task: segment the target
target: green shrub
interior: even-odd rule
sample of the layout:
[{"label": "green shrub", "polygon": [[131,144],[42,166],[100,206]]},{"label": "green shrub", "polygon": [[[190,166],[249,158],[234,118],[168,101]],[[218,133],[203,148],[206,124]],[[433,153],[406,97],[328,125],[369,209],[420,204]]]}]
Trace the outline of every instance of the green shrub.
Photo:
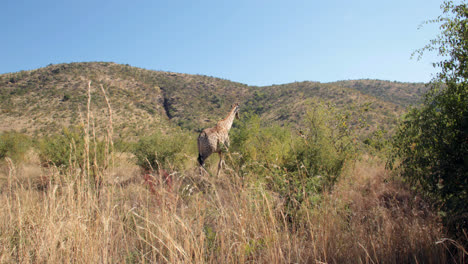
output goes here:
[{"label": "green shrub", "polygon": [[319,200],[323,191],[331,189],[337,181],[342,172],[346,161],[350,160],[356,157],[356,139],[352,132],[352,127],[347,124],[353,117],[345,112],[336,111],[334,108],[318,103],[306,114],[304,122],[304,129],[300,132],[300,136],[295,137],[294,144],[283,166],[287,172],[287,182],[278,177],[275,182],[276,188],[282,193],[287,194],[287,202],[292,214],[296,214],[300,211],[301,205],[305,202],[314,205]]},{"label": "green shrub", "polygon": [[10,132],[4,132],[0,134],[0,160],[1,160],[7,157],[11,158],[13,161],[18,162],[23,160],[27,151],[31,146],[31,139],[27,135],[12,131]]},{"label": "green shrub", "polygon": [[291,148],[292,136],[291,129],[274,125],[267,125],[263,124],[257,115],[245,115],[240,122],[235,122],[230,137],[231,142],[230,153],[240,153],[239,157],[234,155],[231,157],[236,158],[236,166],[243,172],[250,172],[254,171],[261,174],[268,168],[283,164],[285,157],[287,157]]},{"label": "green shrub", "polygon": [[170,134],[164,134],[159,131],[149,136],[143,137],[137,142],[133,150],[133,152],[137,159],[137,164],[144,169],[148,170],[151,169],[157,169],[161,167],[171,166],[177,168],[181,168],[185,165],[186,157],[191,156],[195,157],[194,149],[196,145],[195,139],[189,134],[185,132],[174,132]]},{"label": "green shrub", "polygon": [[[263,124],[256,115],[245,118],[234,126],[231,137],[231,154],[233,158],[231,166],[237,167],[241,175],[250,175],[256,179],[264,182],[269,189],[279,194],[285,201],[289,216],[294,218],[304,203],[315,204],[321,195],[321,192],[332,187],[341,173],[346,161],[356,157],[355,140],[352,131],[352,127],[346,123],[354,117],[349,114],[337,111],[331,107],[317,103],[306,116],[302,132],[294,133],[292,128]],[[239,155],[232,153],[237,151]]]},{"label": "green shrub", "polygon": [[89,157],[87,157],[86,142],[86,135],[82,127],[71,127],[69,128],[63,128],[62,133],[55,134],[42,138],[39,142],[40,158],[42,163],[51,164],[61,168],[66,168],[71,166],[83,168],[88,162],[98,168],[103,168],[105,163],[106,155],[106,147],[104,142],[90,138],[89,147]]},{"label": "green shrub", "polygon": [[369,134],[362,142],[366,145],[367,151],[375,155],[379,155],[383,157],[387,157],[388,156],[390,151],[391,151],[391,145],[389,141],[390,137],[388,132],[384,129],[377,129]]},{"label": "green shrub", "polygon": [[428,45],[418,52],[421,54],[426,51],[437,50],[442,60],[434,65],[440,67],[441,71],[432,82],[432,88],[425,94],[424,103],[421,107],[411,109],[402,121],[394,139],[394,155],[389,163],[390,167],[397,159],[401,162],[399,168],[404,178],[410,182],[413,187],[425,195],[432,198],[440,209],[449,230],[457,237],[466,241],[466,232],[468,228],[468,76],[468,28],[466,23],[468,19],[468,4],[463,0],[459,5],[449,1],[442,3],[443,13],[435,22],[441,23],[441,34]]}]

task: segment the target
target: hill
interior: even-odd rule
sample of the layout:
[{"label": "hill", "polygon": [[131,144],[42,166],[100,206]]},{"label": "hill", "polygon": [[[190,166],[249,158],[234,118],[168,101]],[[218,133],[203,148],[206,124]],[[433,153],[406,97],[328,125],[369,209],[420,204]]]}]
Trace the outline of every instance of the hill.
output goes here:
[{"label": "hill", "polygon": [[340,109],[350,109],[354,111],[365,108],[365,117],[369,125],[368,131],[381,126],[388,129],[397,117],[408,104],[416,103],[425,88],[424,84],[412,84],[372,80],[343,81],[332,83],[304,82],[258,87],[207,76],[147,70],[130,66],[104,62],[89,62],[52,65],[34,70],[0,75],[0,131],[15,130],[33,134],[46,134],[72,124],[78,124],[86,111],[87,104],[88,82],[91,81],[91,110],[96,120],[97,130],[105,128],[99,124],[108,118],[107,105],[100,86],[106,91],[112,107],[114,127],[119,137],[132,137],[148,133],[155,129],[165,129],[177,125],[183,128],[196,131],[211,125],[224,116],[233,102],[241,102],[243,113],[247,111],[258,114],[265,121],[300,126],[302,118],[312,104],[321,101]]},{"label": "hill", "polygon": [[[389,151],[378,129],[389,129],[406,106],[418,101],[418,89],[424,89],[423,84],[408,84],[369,80],[347,81],[334,83],[302,82],[261,87],[250,86],[212,77],[146,70],[112,63],[73,63],[54,65],[31,71],[0,75],[0,131],[14,129],[34,135],[48,135],[65,126],[78,124],[90,114],[97,131],[87,128],[78,133],[73,129],[65,129],[62,135],[32,138],[14,133],[0,133],[0,200],[6,205],[0,208],[0,241],[7,241],[0,252],[0,262],[76,262],[86,257],[90,262],[225,263],[265,262],[282,263],[353,263],[357,262],[390,263],[464,263],[466,251],[448,236],[438,214],[424,198],[414,194],[411,187],[386,168],[385,161],[377,156]],[[231,145],[220,176],[209,175],[217,168],[217,154],[207,161],[205,174],[198,166],[193,132],[210,125],[226,114],[231,102],[241,102],[242,112],[256,113],[259,117],[241,119],[231,133]],[[140,140],[120,143],[124,148],[113,148],[113,140],[101,140],[109,124],[113,124],[115,137]],[[362,142],[371,147],[360,148],[354,134],[365,135],[377,130],[374,142],[370,136]],[[295,133],[290,127],[302,128],[305,133]],[[287,127],[271,126],[267,123],[283,124]],[[191,131],[177,131],[179,126]],[[369,126],[362,127],[362,118]],[[109,112],[107,99],[113,108]]]},{"label": "hill", "polygon": [[371,95],[382,100],[394,103],[405,107],[411,105],[420,103],[420,99],[422,96],[428,89],[427,85],[423,83],[406,83],[393,81],[393,82],[388,81],[376,80],[351,80],[347,81],[339,81],[334,84],[344,87],[352,88],[366,94]]}]

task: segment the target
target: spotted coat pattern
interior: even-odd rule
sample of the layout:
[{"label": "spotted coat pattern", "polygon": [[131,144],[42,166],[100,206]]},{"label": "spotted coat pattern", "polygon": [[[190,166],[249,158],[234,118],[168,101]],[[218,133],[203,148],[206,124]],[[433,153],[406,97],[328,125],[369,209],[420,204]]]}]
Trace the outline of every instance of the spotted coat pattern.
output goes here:
[{"label": "spotted coat pattern", "polygon": [[217,175],[218,175],[222,165],[222,154],[223,148],[227,150],[230,144],[229,137],[228,133],[232,126],[234,120],[239,114],[239,104],[235,103],[226,118],[218,122],[216,126],[211,128],[204,129],[200,134],[197,141],[199,153],[198,160],[199,163],[203,168],[205,160],[212,154],[215,153],[219,154],[220,158]]}]

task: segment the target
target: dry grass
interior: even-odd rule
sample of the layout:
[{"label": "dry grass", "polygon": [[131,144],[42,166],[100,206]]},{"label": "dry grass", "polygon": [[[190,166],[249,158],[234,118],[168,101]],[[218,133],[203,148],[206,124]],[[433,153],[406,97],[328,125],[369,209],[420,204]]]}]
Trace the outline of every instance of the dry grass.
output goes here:
[{"label": "dry grass", "polygon": [[[0,262],[51,262],[130,263],[142,262],[173,263],[243,263],[247,262],[294,263],[428,263],[463,262],[463,255],[451,257],[444,243],[437,244],[444,236],[439,220],[423,202],[391,179],[381,164],[368,161],[359,163],[347,171],[332,193],[324,194],[323,201],[316,207],[305,206],[303,217],[292,227],[285,217],[281,199],[258,184],[243,182],[230,173],[224,174],[218,179],[199,176],[196,169],[173,174],[173,185],[171,190],[163,184],[156,184],[156,194],[152,193],[137,170],[128,168],[125,182],[111,183],[117,171],[122,178],[125,171],[122,167],[104,173],[107,178],[100,192],[93,190],[79,169],[70,170],[64,175],[53,168],[39,168],[39,175],[28,180],[27,174],[31,169],[26,170],[11,163],[3,165],[4,179],[1,183],[0,208]],[[48,179],[44,185],[36,184],[42,179]]]},{"label": "dry grass", "polygon": [[324,243],[322,257],[328,262],[344,263],[354,259],[364,263],[429,263],[452,262],[447,252],[442,246],[436,246],[436,242],[444,236],[443,229],[437,216],[432,212],[427,203],[411,193],[400,183],[392,179],[382,165],[369,160],[365,162],[358,162],[337,185],[334,191],[325,197],[323,207],[316,212],[317,216],[310,223],[317,222],[325,225],[325,229],[317,230],[315,237],[320,241],[327,241],[328,245]]},{"label": "dry grass", "polygon": [[[323,194],[322,201],[314,205],[304,204],[296,219],[287,218],[283,200],[258,181],[238,178],[236,170],[226,169],[219,178],[200,176],[198,168],[193,167],[183,171],[168,171],[172,178],[171,186],[162,182],[158,175],[153,175],[154,179],[146,180],[128,156],[112,153],[109,140],[103,169],[87,154],[83,164],[71,164],[66,170],[53,167],[41,168],[35,158],[27,159],[26,164],[14,164],[9,158],[0,168],[0,263],[65,263],[76,262],[101,263],[316,263],[462,263],[466,260],[462,250],[448,250],[453,248],[446,239],[439,220],[425,203],[391,178],[380,162],[368,159],[349,166],[332,192]],[[94,126],[86,125],[87,145],[96,144]],[[112,120],[107,128],[108,138],[112,138]],[[92,124],[91,115],[88,109],[86,124]],[[108,103],[110,120],[112,112]]]}]

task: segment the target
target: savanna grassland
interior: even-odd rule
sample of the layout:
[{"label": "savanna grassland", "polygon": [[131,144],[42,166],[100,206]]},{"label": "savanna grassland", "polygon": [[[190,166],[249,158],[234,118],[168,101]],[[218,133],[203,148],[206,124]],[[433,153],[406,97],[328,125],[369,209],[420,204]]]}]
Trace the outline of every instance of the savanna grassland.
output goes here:
[{"label": "savanna grassland", "polygon": [[[302,82],[264,87],[255,87],[206,76],[153,71],[111,63],[74,63],[47,66],[43,69],[0,75],[1,110],[0,115],[0,256],[0,263],[33,262],[144,263],[463,263],[467,258],[461,242],[451,236],[443,225],[442,216],[427,197],[418,194],[396,171],[386,168],[387,158],[392,151],[390,144],[399,117],[409,104],[419,104],[426,85],[369,80],[330,83]],[[207,169],[213,175],[201,174],[197,162],[196,138],[199,131],[225,116],[234,102],[241,102],[241,116],[230,131],[231,145],[226,155],[226,165],[219,177],[215,177],[218,158],[215,154],[207,160]]]}]

